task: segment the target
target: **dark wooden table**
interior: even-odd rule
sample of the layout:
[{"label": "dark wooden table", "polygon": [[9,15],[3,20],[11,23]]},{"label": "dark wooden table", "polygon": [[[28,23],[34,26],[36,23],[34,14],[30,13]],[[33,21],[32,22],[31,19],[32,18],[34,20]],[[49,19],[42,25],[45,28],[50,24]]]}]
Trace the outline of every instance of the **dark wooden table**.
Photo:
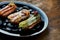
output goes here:
[{"label": "dark wooden table", "polygon": [[[49,19],[49,24],[47,29],[42,33],[35,37],[28,38],[18,39],[21,40],[26,40],[24,39],[29,40],[60,40],[60,0],[21,0],[19,1],[23,1],[34,4],[35,5],[42,9],[47,15]],[[2,40],[2,38],[0,39],[1,40]],[[2,0],[4,1],[6,0]],[[16,37],[16,39],[17,39],[17,38]],[[6,40],[6,39],[5,38],[5,40]],[[15,40],[15,39],[14,38],[14,40]]]}]

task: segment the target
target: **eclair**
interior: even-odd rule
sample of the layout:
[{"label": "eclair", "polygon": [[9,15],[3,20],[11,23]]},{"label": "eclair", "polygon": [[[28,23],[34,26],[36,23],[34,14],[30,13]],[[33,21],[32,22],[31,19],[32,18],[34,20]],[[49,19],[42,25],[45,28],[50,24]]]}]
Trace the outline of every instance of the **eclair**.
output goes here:
[{"label": "eclair", "polygon": [[11,13],[15,10],[17,6],[13,3],[9,3],[8,5],[0,10],[0,16],[1,16],[5,17]]},{"label": "eclair", "polygon": [[20,21],[28,17],[29,17],[30,13],[30,11],[26,9],[24,9],[20,11],[9,15],[8,18],[8,20],[9,18],[11,22],[15,23],[19,23],[19,21]]}]

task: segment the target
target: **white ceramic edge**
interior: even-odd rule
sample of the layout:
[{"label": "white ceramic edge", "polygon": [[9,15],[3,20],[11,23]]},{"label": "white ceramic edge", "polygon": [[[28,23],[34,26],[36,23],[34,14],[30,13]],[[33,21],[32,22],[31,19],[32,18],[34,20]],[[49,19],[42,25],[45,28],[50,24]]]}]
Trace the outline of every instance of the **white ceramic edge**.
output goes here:
[{"label": "white ceramic edge", "polygon": [[19,36],[21,35],[17,34],[10,33],[6,31],[0,29],[0,31],[1,33],[10,35],[15,36]]},{"label": "white ceramic edge", "polygon": [[[39,8],[34,5],[30,4],[32,6],[40,10],[40,12],[45,16],[45,20],[46,19],[44,24],[45,24],[42,30],[31,35],[25,36],[22,37],[27,37],[36,35],[42,32],[47,28],[48,24],[48,18],[44,12]],[[0,32],[7,35],[20,37],[20,34],[18,34],[10,33],[6,31],[0,29]],[[26,4],[28,3],[24,2],[22,2]],[[8,2],[7,0],[6,2]],[[17,2],[19,2],[18,0]],[[1,3],[3,3],[2,1]]]}]

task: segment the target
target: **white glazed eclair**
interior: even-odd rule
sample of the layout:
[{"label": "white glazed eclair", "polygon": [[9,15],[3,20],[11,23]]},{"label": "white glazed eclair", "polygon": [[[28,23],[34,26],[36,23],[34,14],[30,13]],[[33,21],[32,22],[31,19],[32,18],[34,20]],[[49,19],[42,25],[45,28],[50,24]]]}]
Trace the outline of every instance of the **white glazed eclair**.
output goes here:
[{"label": "white glazed eclair", "polygon": [[24,9],[20,11],[9,15],[8,18],[8,20],[9,18],[11,22],[13,22],[17,23],[23,19],[27,18],[30,14],[29,10],[25,9]]}]

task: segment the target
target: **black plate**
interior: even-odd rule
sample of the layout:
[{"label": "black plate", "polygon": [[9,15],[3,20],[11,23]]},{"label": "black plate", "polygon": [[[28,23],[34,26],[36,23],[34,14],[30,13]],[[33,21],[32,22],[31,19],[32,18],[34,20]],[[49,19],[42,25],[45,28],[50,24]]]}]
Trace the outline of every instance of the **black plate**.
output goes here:
[{"label": "black plate", "polygon": [[[44,22],[43,18],[44,18],[41,14],[41,18],[42,20],[39,24],[35,25],[35,27],[29,30],[22,30],[18,28],[18,25],[13,24],[10,22],[9,22],[7,18],[0,17],[0,29],[6,31],[7,33],[4,34],[10,35],[8,34],[8,33],[12,33],[15,34],[19,34],[21,36],[26,36],[36,33],[40,31],[44,28]],[[12,13],[17,12],[23,9],[27,9],[31,11],[30,12],[34,11],[38,11],[39,14],[43,13],[37,10],[41,10],[37,8],[36,7],[31,5],[30,3],[30,5],[26,3],[22,2],[15,2],[15,3],[17,6],[16,10]],[[9,4],[9,2],[3,2],[1,3],[0,4],[0,9],[4,8],[5,6]],[[15,36],[13,35],[11,35],[11,36]],[[47,21],[47,23],[48,23],[48,22]],[[2,33],[3,33],[3,32],[2,31]]]}]

